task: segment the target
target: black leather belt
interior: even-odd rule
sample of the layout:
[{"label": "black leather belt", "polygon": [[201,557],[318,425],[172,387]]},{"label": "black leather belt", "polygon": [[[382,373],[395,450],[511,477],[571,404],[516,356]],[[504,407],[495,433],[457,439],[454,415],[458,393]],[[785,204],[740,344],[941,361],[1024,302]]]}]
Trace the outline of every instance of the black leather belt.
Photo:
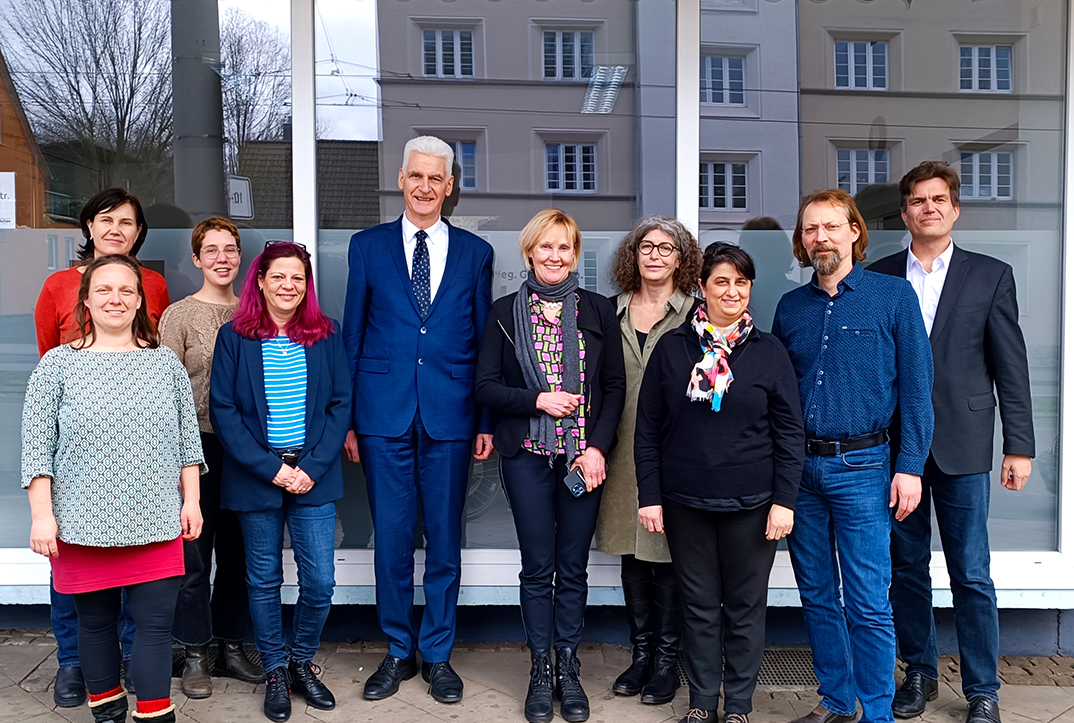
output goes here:
[{"label": "black leather belt", "polygon": [[845,440],[837,441],[814,439],[806,439],[806,450],[807,454],[823,456],[836,456],[847,452],[869,448],[881,445],[888,441],[887,430],[875,434],[856,437]]},{"label": "black leather belt", "polygon": [[275,450],[275,452],[280,459],[286,464],[292,467],[296,466],[302,451],[302,449],[292,449],[290,450]]}]

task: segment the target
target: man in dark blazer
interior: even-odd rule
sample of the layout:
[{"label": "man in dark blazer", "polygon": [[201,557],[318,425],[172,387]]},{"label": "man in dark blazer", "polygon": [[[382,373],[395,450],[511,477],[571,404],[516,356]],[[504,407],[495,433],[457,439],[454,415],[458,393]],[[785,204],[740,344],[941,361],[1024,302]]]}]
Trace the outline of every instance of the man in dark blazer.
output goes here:
[{"label": "man in dark blazer", "polygon": [[1002,422],[1003,458],[1000,481],[1008,490],[1021,490],[1030,475],[1034,436],[1026,346],[1019,326],[1015,284],[1011,267],[1002,261],[956,247],[949,234],[960,213],[960,176],[945,163],[926,161],[912,170],[900,181],[902,217],[912,237],[909,249],[875,262],[869,270],[907,278],[915,288],[933,349],[935,432],[922,483],[922,503],[901,525],[893,526],[891,599],[900,654],[907,664],[905,681],[893,699],[893,715],[902,718],[917,716],[938,693],[937,649],[929,566],[931,558],[930,495],[933,503],[951,582],[964,696],[968,702],[968,723],[998,723],[998,613],[991,575],[987,525],[996,400],[995,388]]},{"label": "man in dark blazer", "polygon": [[[474,395],[476,359],[491,302],[492,247],[472,233],[451,226],[441,218],[441,207],[453,188],[451,147],[437,137],[421,136],[406,143],[398,181],[407,210],[399,219],[355,234],[351,239],[343,334],[354,386],[354,426],[344,446],[349,459],[363,465],[374,527],[377,612],[390,649],[377,671],[365,682],[364,697],[375,701],[395,694],[401,681],[417,675],[415,651],[421,651],[423,676],[434,699],[448,704],[462,699],[463,682],[448,663],[454,639],[461,566],[461,532],[471,450],[475,459],[487,459],[492,453],[492,418],[477,408]],[[426,551],[423,587],[426,603],[419,632],[412,623],[415,524],[419,497],[422,504]]]}]

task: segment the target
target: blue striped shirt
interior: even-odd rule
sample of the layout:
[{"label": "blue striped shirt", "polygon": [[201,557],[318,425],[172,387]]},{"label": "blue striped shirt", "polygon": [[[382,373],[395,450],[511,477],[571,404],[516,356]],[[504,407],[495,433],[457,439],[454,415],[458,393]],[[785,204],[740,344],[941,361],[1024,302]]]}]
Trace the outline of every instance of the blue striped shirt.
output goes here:
[{"label": "blue striped shirt", "polygon": [[303,448],[305,440],[305,422],[307,379],[307,368],[305,351],[303,347],[284,336],[262,341],[263,369],[268,412],[267,419],[268,442],[273,449],[282,450]]}]

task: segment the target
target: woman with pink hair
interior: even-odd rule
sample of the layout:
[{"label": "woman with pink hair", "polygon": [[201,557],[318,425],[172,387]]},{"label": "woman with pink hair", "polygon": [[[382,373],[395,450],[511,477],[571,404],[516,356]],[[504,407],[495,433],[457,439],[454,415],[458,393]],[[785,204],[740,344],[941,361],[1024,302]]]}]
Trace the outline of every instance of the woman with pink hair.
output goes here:
[{"label": "woman with pink hair", "polygon": [[[351,380],[338,325],[321,312],[315,295],[309,254],[301,243],[269,241],[248,272],[232,322],[220,327],[215,348],[210,385],[210,419],[225,451],[221,505],[238,513],[246,552],[247,583],[256,644],[267,677],[264,710],[269,720],[286,721],[291,714],[290,689],[300,694],[314,709],[334,709],[335,697],[317,677],[318,669],[312,662],[331,603],[334,581],[335,502],[344,495],[340,452],[351,420]],[[283,530],[286,523],[298,569],[299,595],[295,608],[290,650],[285,645],[281,603]]]}]

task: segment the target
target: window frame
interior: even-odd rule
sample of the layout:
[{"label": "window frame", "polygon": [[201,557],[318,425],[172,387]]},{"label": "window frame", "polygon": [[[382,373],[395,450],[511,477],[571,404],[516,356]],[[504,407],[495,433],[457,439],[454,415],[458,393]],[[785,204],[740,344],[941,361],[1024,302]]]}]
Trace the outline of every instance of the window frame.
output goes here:
[{"label": "window frame", "polygon": [[[701,66],[700,101],[703,106],[736,107],[747,107],[747,85],[748,59],[746,55],[724,54],[713,53],[701,56]],[[713,100],[715,94],[713,74],[716,69],[713,61],[720,61],[720,70],[725,88],[719,91],[722,100]],[[731,61],[738,61],[739,65],[738,71],[740,75],[739,86],[737,90],[733,87],[731,76],[733,71],[731,65]],[[729,100],[736,94],[741,98],[737,101]]]},{"label": "window frame", "polygon": [[[577,195],[593,195],[599,193],[598,169],[599,157],[598,142],[566,142],[544,141],[544,189],[546,193]],[[566,188],[567,179],[568,149],[573,152],[576,164],[581,164],[581,169],[575,172],[580,174],[577,181],[579,188]],[[585,188],[586,161],[585,156],[588,149],[591,153],[592,177],[591,188]],[[549,167],[551,149],[556,149],[556,167],[554,171]],[[556,176],[557,186],[553,187],[550,182],[553,172]]]},{"label": "window frame", "polygon": [[[474,28],[421,26],[421,62],[422,74],[424,78],[458,79],[473,79],[475,75],[476,58],[475,33]],[[444,39],[446,33],[452,33],[452,64],[456,71],[452,73],[444,73],[445,64]],[[469,35],[469,75],[463,72],[463,34]],[[435,72],[429,73],[429,33],[433,33],[433,38],[435,57]]]},{"label": "window frame", "polygon": [[[1002,202],[1014,200],[1014,152],[1010,150],[996,150],[980,151],[960,148],[958,169],[961,182],[961,199],[965,200]],[[983,161],[983,155],[988,157],[989,188],[993,191],[988,195],[980,195],[979,192]],[[1007,186],[1009,193],[1006,195],[999,195],[1000,181],[1000,167],[1004,160],[1007,166]],[[967,159],[971,164],[972,181],[967,182],[965,172]]]},{"label": "window frame", "polygon": [[[749,189],[750,179],[749,164],[748,160],[728,160],[714,159],[712,160],[701,160],[699,164],[698,187],[698,207],[700,213],[750,213],[750,199]],[[716,192],[717,185],[716,180],[717,166],[723,166],[722,173],[724,180],[723,207],[715,205],[717,199]],[[743,206],[735,206],[736,197],[735,188],[741,185]],[[741,184],[735,184],[736,166],[741,166]],[[702,198],[707,201],[708,205],[702,205]],[[730,175],[731,182],[726,181]]]},{"label": "window frame", "polygon": [[[1014,94],[1014,44],[960,43],[958,58],[958,80],[960,93]],[[988,81],[992,84],[990,88],[981,88],[979,71],[980,55],[981,51],[988,49],[991,53],[991,58]],[[1006,50],[1007,76],[1006,80],[1007,88],[999,88],[999,50]],[[969,79],[970,87],[962,87],[965,80],[963,76],[965,50],[970,50]]]},{"label": "window frame", "polygon": [[[845,147],[836,149],[836,187],[845,190],[853,195],[869,185],[880,183],[890,183],[892,175],[891,170],[891,148],[880,148],[874,149]],[[857,177],[859,158],[862,153],[866,154],[865,158],[867,165],[866,173],[869,179],[864,185],[859,185]],[[845,186],[841,179],[842,173],[841,165],[843,161],[841,157],[844,154],[850,154],[847,161],[850,165],[848,181]],[[886,166],[883,180],[878,179],[876,169],[878,152],[884,154],[884,162]]]},{"label": "window frame", "polygon": [[[460,174],[457,178],[460,190],[476,191],[479,187],[479,179],[477,169],[477,142],[473,140],[455,140],[453,141],[447,141],[452,148],[455,154],[455,160],[459,164]],[[468,145],[472,153],[472,185],[467,185],[466,174],[467,176],[467,167],[463,160],[465,156],[464,151]]]},{"label": "window frame", "polygon": [[[552,82],[561,81],[586,82],[596,63],[596,31],[592,29],[560,29],[543,26],[540,30],[540,54],[541,80]],[[572,36],[571,59],[577,74],[568,77],[564,76],[564,35]],[[554,72],[549,76],[549,49],[548,45],[549,35],[554,35]],[[582,73],[586,66],[586,59],[584,55],[583,40],[588,36],[589,54],[588,63],[589,73]]]},{"label": "window frame", "polygon": [[[834,87],[839,90],[854,91],[888,91],[891,87],[891,42],[886,39],[854,39],[834,38],[833,43],[833,51]],[[865,62],[865,72],[866,85],[862,86],[855,85],[855,81],[858,76],[857,69],[855,46],[860,44],[867,46]],[[884,78],[883,86],[875,84],[875,49],[878,45],[883,47],[884,64],[883,68]],[[846,70],[846,85],[840,85],[840,67],[839,58],[841,45],[846,46],[847,59]]]}]

